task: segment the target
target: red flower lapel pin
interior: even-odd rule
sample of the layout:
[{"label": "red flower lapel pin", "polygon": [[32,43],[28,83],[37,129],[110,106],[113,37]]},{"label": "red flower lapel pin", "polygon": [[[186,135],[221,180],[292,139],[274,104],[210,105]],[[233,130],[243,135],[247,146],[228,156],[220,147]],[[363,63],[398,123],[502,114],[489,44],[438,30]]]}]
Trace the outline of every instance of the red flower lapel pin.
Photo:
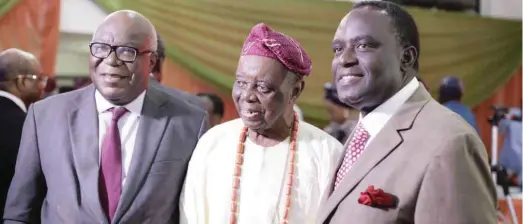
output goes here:
[{"label": "red flower lapel pin", "polygon": [[396,203],[394,202],[397,201],[394,196],[385,192],[381,189],[380,188],[376,188],[375,189],[373,185],[369,185],[366,191],[360,193],[360,196],[357,203],[373,207],[382,208],[391,208],[395,207]]}]

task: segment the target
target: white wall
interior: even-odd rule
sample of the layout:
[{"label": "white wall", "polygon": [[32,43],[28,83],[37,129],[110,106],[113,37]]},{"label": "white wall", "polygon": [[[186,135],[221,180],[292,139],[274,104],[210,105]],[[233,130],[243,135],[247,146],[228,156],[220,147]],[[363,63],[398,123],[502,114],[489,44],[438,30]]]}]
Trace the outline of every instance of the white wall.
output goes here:
[{"label": "white wall", "polygon": [[101,23],[107,14],[96,5],[96,4],[89,0],[61,0],[60,23],[60,31],[66,33],[87,34],[91,35],[95,30],[97,26]]},{"label": "white wall", "polygon": [[486,17],[501,18],[505,19],[522,20],[522,0],[481,0],[480,11],[482,16]]},{"label": "white wall", "polygon": [[83,76],[88,75],[89,71],[89,67],[88,66],[90,54],[89,50],[88,45],[91,39],[91,35],[86,34],[82,34],[60,33],[60,42],[58,47],[58,51],[57,60],[55,67],[55,74],[58,76]]}]

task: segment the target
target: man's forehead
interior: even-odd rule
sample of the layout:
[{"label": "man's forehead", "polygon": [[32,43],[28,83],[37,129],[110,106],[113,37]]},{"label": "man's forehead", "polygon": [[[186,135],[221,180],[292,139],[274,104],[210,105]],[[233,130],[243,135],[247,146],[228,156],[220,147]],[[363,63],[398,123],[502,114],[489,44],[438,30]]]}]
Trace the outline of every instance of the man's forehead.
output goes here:
[{"label": "man's forehead", "polygon": [[240,63],[238,67],[239,72],[240,72],[243,74],[256,74],[260,72],[262,68],[260,65],[248,63]]},{"label": "man's forehead", "polygon": [[123,32],[116,30],[101,30],[93,36],[93,42],[107,43],[113,45],[123,45],[128,46],[139,47],[147,43],[148,36],[146,33],[128,32]]},{"label": "man's forehead", "polygon": [[266,57],[258,56],[253,56],[250,55],[246,56],[241,56],[240,61],[238,67],[238,73],[242,75],[256,75],[262,73],[266,73],[270,75],[280,75],[280,73],[286,73],[287,71],[285,67],[278,61],[274,59]]},{"label": "man's forehead", "polygon": [[391,31],[391,27],[390,20],[386,12],[379,10],[372,9],[372,8],[365,7],[363,8],[359,8],[352,10],[341,20],[336,32],[335,38],[340,38],[350,36],[355,36],[359,35],[358,32],[367,33],[364,35],[378,35]]},{"label": "man's forehead", "polygon": [[122,13],[109,16],[104,21],[97,29],[93,36],[93,42],[99,42],[114,45],[124,45],[136,47],[141,47],[145,44],[146,40],[150,39],[152,34],[155,34],[151,31],[152,25],[145,19],[131,13],[120,12]]}]

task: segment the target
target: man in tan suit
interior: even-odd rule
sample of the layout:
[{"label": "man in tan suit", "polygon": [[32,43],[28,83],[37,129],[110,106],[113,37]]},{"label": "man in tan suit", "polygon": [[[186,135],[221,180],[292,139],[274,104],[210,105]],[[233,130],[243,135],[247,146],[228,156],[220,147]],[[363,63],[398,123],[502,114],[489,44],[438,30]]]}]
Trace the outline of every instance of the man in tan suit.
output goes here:
[{"label": "man in tan suit", "polygon": [[419,37],[416,25],[411,15],[394,3],[378,1],[364,1],[354,5],[350,13],[343,18],[336,32],[332,45],[334,54],[332,69],[340,100],[361,111],[359,123],[346,144],[346,154],[340,161],[340,167],[334,179],[332,188],[328,189],[318,217],[318,223],[343,224],[347,223],[368,224],[395,223],[444,224],[473,224],[496,223],[496,199],[495,186],[491,180],[485,147],[473,129],[458,115],[445,108],[433,99],[416,78],[418,69]]}]

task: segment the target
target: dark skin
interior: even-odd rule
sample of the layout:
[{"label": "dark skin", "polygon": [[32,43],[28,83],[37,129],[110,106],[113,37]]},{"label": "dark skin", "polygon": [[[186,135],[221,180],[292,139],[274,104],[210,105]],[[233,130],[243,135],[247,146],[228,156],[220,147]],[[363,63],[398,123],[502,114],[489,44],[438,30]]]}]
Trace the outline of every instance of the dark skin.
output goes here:
[{"label": "dark skin", "polygon": [[[1,89],[14,95],[21,99],[24,103],[27,106],[41,99],[43,94],[43,89],[46,87],[42,81],[44,78],[42,74],[42,69],[36,57],[29,53],[21,50],[12,48],[13,49],[8,49],[0,53],[0,63],[2,67],[4,67],[7,72],[7,81],[0,83]],[[36,80],[32,75],[37,76]]]},{"label": "dark skin", "polygon": [[338,90],[338,94],[341,101],[361,111],[363,116],[369,113],[392,96],[412,80],[416,72],[412,68],[418,56],[416,48],[409,46],[402,46],[395,35],[395,30],[387,14],[368,7],[353,10],[343,18],[336,32],[332,45],[334,56],[332,63],[332,73]]},{"label": "dark skin", "polygon": [[[107,58],[102,59],[91,56],[90,64],[91,68],[91,77],[97,89],[105,99],[116,105],[125,105],[131,102],[147,88],[149,75],[156,61],[156,53],[150,53],[138,54],[134,62],[124,62],[118,59],[113,51]],[[108,44],[112,46],[124,46],[137,48],[140,51],[156,51],[156,33],[151,23],[143,16],[135,12],[126,10],[116,12],[107,17],[94,34],[92,42]]]},{"label": "dark skin", "polygon": [[278,61],[271,58],[259,56],[248,55],[240,57],[236,73],[236,80],[233,87],[232,96],[234,102],[238,113],[244,124],[248,129],[248,135],[249,139],[259,145],[267,147],[273,146],[286,139],[290,133],[290,126],[293,119],[292,113],[285,113],[290,106],[291,109],[304,87],[304,82],[294,74],[289,73],[286,67]]}]

